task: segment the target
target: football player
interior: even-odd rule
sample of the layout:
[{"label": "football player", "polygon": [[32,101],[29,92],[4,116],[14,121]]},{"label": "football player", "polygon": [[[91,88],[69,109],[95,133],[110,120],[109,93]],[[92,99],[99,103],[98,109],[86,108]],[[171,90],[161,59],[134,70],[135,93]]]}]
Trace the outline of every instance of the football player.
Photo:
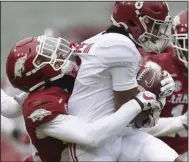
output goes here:
[{"label": "football player", "polygon": [[[68,107],[68,112],[70,114],[84,118],[88,121],[94,121],[113,113],[123,104],[127,102],[135,96],[138,92],[138,86],[136,76],[140,67],[141,60],[141,56],[137,49],[140,46],[147,51],[151,50],[158,53],[166,46],[170,39],[168,35],[171,23],[171,18],[169,15],[169,9],[166,2],[134,2],[124,1],[115,3],[113,14],[111,18],[112,24],[107,30],[83,42],[77,49],[78,54],[81,60],[81,63],[75,83],[73,92],[69,100]],[[178,155],[172,149],[156,138],[155,138],[144,132],[136,131],[133,134],[122,139],[121,137],[114,138],[101,147],[92,149],[87,148],[79,145],[72,145],[70,152],[76,156],[70,158],[74,161],[124,161],[128,160],[145,161],[174,161]],[[160,97],[165,100],[165,97],[171,95],[174,90],[174,82],[170,75],[165,71],[161,91],[164,95]],[[150,123],[147,119],[143,124]]]},{"label": "football player", "polygon": [[[29,96],[23,94],[14,98],[21,104],[23,103],[23,112],[26,128],[30,136],[37,153],[34,157],[34,161],[40,159],[48,162],[57,161],[61,161],[63,157],[62,153],[67,146],[67,142],[76,143],[93,147],[96,147],[103,144],[107,140],[117,135],[122,135],[122,131],[130,133],[132,130],[126,127],[136,115],[142,111],[158,107],[159,105],[154,94],[147,92],[141,92],[136,97],[125,104],[116,112],[114,114],[102,118],[93,122],[88,122],[79,118],[79,117],[68,115],[67,102],[72,91],[75,79],[77,68],[74,63],[68,60],[75,48],[73,47],[69,47],[70,43],[61,38],[54,38],[43,35],[36,38],[32,37],[22,40],[13,47],[7,59],[6,69],[9,80],[14,87],[25,92],[29,93]],[[17,109],[18,105],[14,103],[10,106],[16,106],[14,111],[8,111],[6,115],[9,116],[15,116],[21,112]],[[11,115],[8,113],[16,113]],[[7,106],[6,109],[10,109]]]},{"label": "football player", "polygon": [[157,55],[154,53],[148,53],[148,54],[140,49],[142,55],[144,56],[145,66],[154,66],[154,62],[159,64],[161,67],[169,72],[175,81],[176,86],[175,90],[171,96],[167,97],[167,101],[164,109],[162,110],[161,117],[156,126],[149,130],[147,129],[149,133],[160,138],[175,150],[182,156],[184,161],[187,161],[188,141],[187,131],[188,129],[187,119],[188,103],[188,19],[187,21],[188,11],[184,10],[174,17],[173,22],[173,28],[174,48],[169,48],[159,55]]}]

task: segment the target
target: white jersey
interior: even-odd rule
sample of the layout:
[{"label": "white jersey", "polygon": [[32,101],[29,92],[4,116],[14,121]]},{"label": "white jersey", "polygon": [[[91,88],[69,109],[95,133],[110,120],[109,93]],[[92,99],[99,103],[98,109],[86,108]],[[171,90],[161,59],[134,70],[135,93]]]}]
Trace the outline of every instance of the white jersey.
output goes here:
[{"label": "white jersey", "polygon": [[83,42],[83,43],[78,50],[81,61],[82,62],[76,79],[74,89],[72,94],[69,100],[68,106],[68,110],[70,115],[80,116],[88,121],[93,121],[98,119],[104,116],[114,113],[115,109],[114,100],[114,96],[113,91],[123,91],[131,89],[138,86],[136,78],[137,73],[139,68],[141,57],[134,43],[127,37],[121,34],[113,33],[109,33],[103,34],[101,33],[97,35]]}]

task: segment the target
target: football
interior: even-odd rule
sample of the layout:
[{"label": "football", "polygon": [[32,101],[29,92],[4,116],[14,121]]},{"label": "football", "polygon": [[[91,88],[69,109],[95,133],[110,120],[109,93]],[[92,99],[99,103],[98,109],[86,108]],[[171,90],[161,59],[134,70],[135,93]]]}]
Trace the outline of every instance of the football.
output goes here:
[{"label": "football", "polygon": [[[139,72],[137,76],[137,80],[139,85],[146,90],[151,92],[155,94],[158,99],[160,92],[161,83],[160,83],[163,77],[161,72],[161,68],[156,65],[155,63],[151,63],[150,66],[148,65],[142,68]],[[154,66],[155,65],[157,66]]]}]

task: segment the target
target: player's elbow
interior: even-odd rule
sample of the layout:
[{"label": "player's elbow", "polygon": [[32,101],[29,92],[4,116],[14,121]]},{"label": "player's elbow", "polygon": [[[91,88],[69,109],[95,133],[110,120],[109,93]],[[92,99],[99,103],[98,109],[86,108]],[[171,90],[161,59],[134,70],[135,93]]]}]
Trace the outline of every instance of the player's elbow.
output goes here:
[{"label": "player's elbow", "polygon": [[101,144],[101,140],[97,137],[91,136],[87,138],[90,140],[87,141],[87,145],[91,147],[99,147]]},{"label": "player's elbow", "polygon": [[1,103],[1,113],[4,117],[11,118],[19,117],[22,113],[22,108],[14,101],[9,100],[8,102],[4,102],[3,106]]}]

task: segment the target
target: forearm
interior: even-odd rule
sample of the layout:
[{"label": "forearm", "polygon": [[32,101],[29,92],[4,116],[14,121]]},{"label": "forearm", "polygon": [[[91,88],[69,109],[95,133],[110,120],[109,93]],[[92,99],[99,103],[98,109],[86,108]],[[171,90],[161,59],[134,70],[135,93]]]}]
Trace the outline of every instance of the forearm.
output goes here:
[{"label": "forearm", "polygon": [[14,118],[20,116],[22,113],[22,109],[20,105],[15,101],[13,97],[8,96],[2,89],[1,92],[1,114],[5,117],[10,118]]},{"label": "forearm", "polygon": [[115,107],[117,111],[122,105],[126,103],[130,100],[137,95],[138,91],[138,87],[133,86],[135,87],[125,91],[114,91]]},{"label": "forearm", "polygon": [[126,127],[132,120],[141,110],[140,106],[138,104],[135,100],[132,100],[122,106],[117,112],[109,116],[107,116],[96,121],[92,123],[88,123],[75,116],[70,116],[60,115],[53,121],[49,123],[47,123],[43,125],[37,129],[37,134],[39,134],[49,136],[65,141],[79,144],[83,145],[87,145],[91,146],[96,147],[104,143],[105,141],[123,131]]},{"label": "forearm", "polygon": [[[134,119],[136,115],[141,112],[141,109],[137,102],[134,100],[132,100],[121,106],[121,108],[119,109],[113,114],[109,116],[104,117],[92,123],[91,122],[91,127],[89,124],[89,132],[88,130],[89,137],[94,140],[94,145],[97,146],[98,146],[102,144],[107,140],[122,132],[130,133],[130,131],[128,131],[127,125]],[[98,137],[97,139],[95,138]]]},{"label": "forearm", "polygon": [[153,134],[151,135],[159,137],[163,136],[167,136],[172,134],[177,133],[183,130],[184,130],[183,124],[181,118],[181,116],[177,116],[179,117],[175,117],[161,118],[159,119],[157,124],[154,127],[150,128],[144,128],[146,129],[142,128],[141,130],[150,133],[148,134]]}]

